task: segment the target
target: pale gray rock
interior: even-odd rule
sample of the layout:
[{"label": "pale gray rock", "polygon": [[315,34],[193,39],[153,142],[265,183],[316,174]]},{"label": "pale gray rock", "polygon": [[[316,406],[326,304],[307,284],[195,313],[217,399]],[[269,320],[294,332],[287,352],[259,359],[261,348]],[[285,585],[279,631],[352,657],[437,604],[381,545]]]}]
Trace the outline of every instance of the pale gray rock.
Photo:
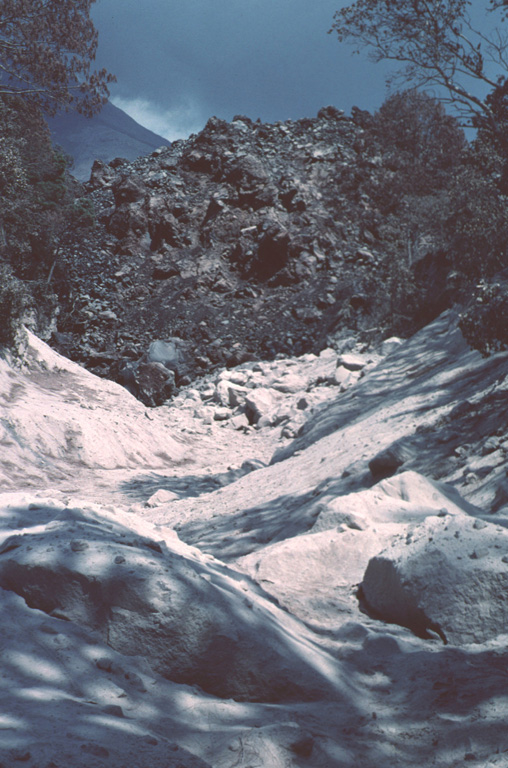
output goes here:
[{"label": "pale gray rock", "polygon": [[365,367],[367,362],[365,358],[359,355],[351,353],[346,353],[341,355],[338,359],[338,364],[345,367],[348,371],[361,371]]},{"label": "pale gray rock", "polygon": [[280,434],[282,438],[295,438],[298,433],[300,427],[292,423],[288,423],[282,428]]},{"label": "pale gray rock", "polygon": [[466,502],[453,489],[429,480],[415,472],[406,472],[392,478],[384,480],[374,487],[342,496],[322,495],[315,506],[316,522],[309,533],[271,544],[239,559],[237,563],[268,592],[289,610],[303,620],[317,627],[336,628],[353,611],[352,596],[354,586],[360,582],[370,559],[395,538],[430,516],[434,519],[438,515],[465,517],[465,510],[478,511]]},{"label": "pale gray rock", "polygon": [[249,390],[244,387],[234,383],[227,379],[221,379],[217,385],[215,397],[222,406],[230,407],[234,408],[244,404],[246,395]]},{"label": "pale gray rock", "polygon": [[214,417],[213,417],[215,421],[225,421],[229,419],[232,415],[232,409],[225,407],[219,407],[214,410]]},{"label": "pale gray rock", "polygon": [[384,357],[394,352],[400,348],[404,342],[404,340],[398,337],[391,337],[382,341],[380,348],[380,352]]},{"label": "pale gray rock", "polygon": [[248,377],[247,373],[243,371],[233,370],[230,373],[230,379],[231,383],[241,386],[245,385],[247,381]]},{"label": "pale gray rock", "polygon": [[336,361],[338,356],[336,351],[330,347],[327,347],[319,353],[319,361]]},{"label": "pale gray rock", "polygon": [[218,377],[219,381],[227,381],[237,385],[241,386],[245,385],[248,379],[248,373],[241,370],[234,370],[227,370],[221,371]]},{"label": "pale gray rock", "polygon": [[100,312],[99,313],[98,317],[103,320],[107,322],[116,323],[119,319],[117,315],[113,311],[109,310],[104,310]]},{"label": "pale gray rock", "polygon": [[214,420],[214,415],[215,411],[214,407],[210,406],[206,406],[195,409],[194,414],[195,418],[199,419],[203,424],[208,425],[212,424]]},{"label": "pale gray rock", "polygon": [[160,363],[170,370],[177,371],[179,363],[181,362],[181,353],[179,347],[181,344],[181,340],[172,339],[167,341],[159,340],[153,341],[149,346],[146,357],[147,362],[151,362]]},{"label": "pale gray rock", "polygon": [[452,487],[429,479],[413,471],[407,471],[381,481],[371,488],[354,493],[336,496],[324,494],[320,499],[317,518],[311,531],[316,532],[340,526],[362,529],[385,524],[413,524],[422,522],[427,516],[454,515],[469,513],[477,514],[480,510],[467,503]]},{"label": "pale gray rock", "polygon": [[280,402],[281,396],[272,389],[264,387],[260,387],[255,389],[246,396],[245,403],[246,412],[251,424],[257,424],[263,417],[264,421],[263,424],[271,424],[277,407]]},{"label": "pale gray rock", "polygon": [[307,390],[308,381],[305,377],[297,374],[287,373],[274,381],[271,385],[273,389],[283,393],[289,393],[293,394]]},{"label": "pale gray rock", "polygon": [[362,582],[362,592],[367,605],[383,620],[408,627],[422,637],[435,632],[443,641],[456,644],[483,643],[507,632],[508,622],[508,603],[505,598],[508,591],[508,569],[503,559],[508,554],[508,531],[492,524],[479,527],[474,519],[464,515],[452,517],[431,517],[407,535],[393,542],[391,546],[370,560]]},{"label": "pale gray rock", "polygon": [[338,356],[336,351],[330,348],[327,348],[321,352],[316,360],[307,367],[310,374],[310,384],[314,385],[322,383],[326,383],[333,384],[334,375],[338,360]]},{"label": "pale gray rock", "polygon": [[342,392],[355,384],[359,378],[359,372],[350,370],[343,365],[339,365],[334,371],[331,383],[339,387]]},{"label": "pale gray rock", "polygon": [[154,508],[162,505],[167,504],[179,499],[179,495],[173,492],[164,489],[160,489],[153,494],[149,498],[145,503],[145,506],[149,508]]},{"label": "pale gray rock", "polygon": [[232,417],[230,421],[231,426],[236,430],[243,430],[249,427],[249,420],[245,414],[238,414]]},{"label": "pale gray rock", "polygon": [[340,531],[336,529],[302,535],[278,542],[237,560],[237,565],[244,570],[284,607],[303,621],[315,627],[330,629],[340,627],[344,621],[349,620],[355,607],[352,597],[354,584],[359,582],[369,560],[384,544],[389,542],[395,531],[393,525],[386,527],[384,531],[366,532],[355,530]]},{"label": "pale gray rock", "polygon": [[200,392],[200,396],[202,400],[207,400],[212,399],[215,395],[216,391],[216,387],[212,384],[208,384],[205,389]]},{"label": "pale gray rock", "polygon": [[201,406],[203,401],[200,393],[197,389],[188,389],[182,389],[177,396],[172,399],[171,404],[180,410],[184,409],[191,410]]}]

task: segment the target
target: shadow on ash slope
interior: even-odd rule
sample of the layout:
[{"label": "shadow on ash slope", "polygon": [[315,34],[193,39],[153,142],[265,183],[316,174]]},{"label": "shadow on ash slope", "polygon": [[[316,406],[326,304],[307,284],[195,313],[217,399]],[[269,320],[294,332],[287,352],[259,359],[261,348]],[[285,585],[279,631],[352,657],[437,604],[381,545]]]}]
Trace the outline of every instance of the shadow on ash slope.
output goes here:
[{"label": "shadow on ash slope", "polygon": [[225,371],[180,393],[174,402],[149,411],[118,386],[93,377],[30,336],[22,367],[0,360],[1,394],[0,600],[2,612],[0,698],[0,765],[7,766],[97,768],[307,766],[323,767],[508,766],[507,695],[508,548],[505,455],[508,449],[508,355],[484,359],[467,349],[450,313],[406,343],[389,342],[377,353],[347,349]]}]

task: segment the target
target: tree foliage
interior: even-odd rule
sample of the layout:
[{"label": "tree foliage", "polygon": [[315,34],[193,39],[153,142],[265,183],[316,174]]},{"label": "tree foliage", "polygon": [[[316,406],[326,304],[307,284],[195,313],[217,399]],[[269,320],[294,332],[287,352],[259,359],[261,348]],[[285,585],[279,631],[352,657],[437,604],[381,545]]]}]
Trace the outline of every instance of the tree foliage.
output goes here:
[{"label": "tree foliage", "polygon": [[[395,62],[400,66],[390,80],[425,89],[437,88],[438,97],[452,104],[469,123],[476,118],[486,121],[494,131],[497,127],[492,103],[484,96],[485,90],[492,91],[505,82],[508,65],[508,39],[499,25],[489,34],[473,23],[470,12],[472,5],[471,0],[357,0],[336,12],[331,32],[335,30],[340,41],[354,43],[356,54],[367,48],[371,59],[377,62],[385,60]],[[500,22],[508,6],[503,0],[475,1],[477,10],[482,4],[484,10],[497,15]]]},{"label": "tree foliage", "polygon": [[391,166],[396,175],[392,182],[399,184],[406,194],[424,195],[429,192],[434,193],[448,184],[450,173],[455,166],[466,146],[465,136],[454,118],[446,112],[442,104],[424,92],[411,89],[390,95],[374,116],[371,128],[382,148],[386,164]]},{"label": "tree foliage", "polygon": [[[508,325],[505,320],[508,304],[508,89],[508,34],[503,30],[508,17],[508,0],[439,0],[358,0],[336,12],[332,29],[340,40],[355,44],[357,53],[366,49],[374,62],[387,61],[397,65],[390,83],[409,83],[417,89],[414,97],[398,93],[384,104],[376,118],[378,131],[394,145],[385,157],[395,179],[386,178],[378,193],[391,203],[383,226],[393,231],[392,261],[397,269],[404,260],[404,238],[408,244],[408,253],[417,253],[420,241],[429,255],[418,262],[415,269],[421,273],[419,294],[442,294],[449,303],[474,294],[462,317],[462,329],[471,344],[485,352],[508,346]],[[422,89],[431,89],[441,101],[451,103],[465,123],[478,129],[476,139],[466,147],[454,138],[449,125],[439,117],[432,103],[410,103]],[[426,125],[431,129],[427,142]],[[402,119],[397,127],[397,113]]]},{"label": "tree foliage", "polygon": [[23,96],[40,106],[49,114],[54,114],[58,109],[72,107],[84,114],[91,115],[99,110],[109,97],[108,84],[115,78],[104,70],[92,71],[91,66],[96,56],[98,37],[90,16],[91,7],[95,0],[0,0],[0,93]]},{"label": "tree foliage", "polygon": [[482,280],[477,286],[473,296],[461,314],[460,319],[460,326],[463,334],[470,345],[478,350],[485,356],[507,348],[508,342],[508,275],[505,270],[495,279],[491,281]]},{"label": "tree foliage", "polygon": [[69,159],[62,151],[52,146],[49,129],[39,108],[22,97],[0,96],[0,345],[14,342],[17,326],[27,310],[36,320],[45,318],[51,310],[54,299],[53,290],[61,291],[66,279],[65,267],[61,264],[65,241],[70,233],[93,227],[95,222],[93,207],[83,193],[81,186],[68,173]]}]

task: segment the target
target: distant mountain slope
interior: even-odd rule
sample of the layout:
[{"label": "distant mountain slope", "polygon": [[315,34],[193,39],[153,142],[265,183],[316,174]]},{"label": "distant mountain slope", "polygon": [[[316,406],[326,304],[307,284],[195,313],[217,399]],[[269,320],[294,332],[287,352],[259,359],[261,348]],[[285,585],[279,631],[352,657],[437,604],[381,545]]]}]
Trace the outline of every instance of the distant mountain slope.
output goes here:
[{"label": "distant mountain slope", "polygon": [[59,145],[74,158],[73,175],[80,180],[88,180],[93,162],[98,159],[108,162],[116,157],[123,157],[129,160],[133,160],[163,145],[169,145],[169,141],[142,126],[120,109],[108,102],[98,116],[89,119],[75,112],[63,113],[53,118],[47,118],[54,142]]}]

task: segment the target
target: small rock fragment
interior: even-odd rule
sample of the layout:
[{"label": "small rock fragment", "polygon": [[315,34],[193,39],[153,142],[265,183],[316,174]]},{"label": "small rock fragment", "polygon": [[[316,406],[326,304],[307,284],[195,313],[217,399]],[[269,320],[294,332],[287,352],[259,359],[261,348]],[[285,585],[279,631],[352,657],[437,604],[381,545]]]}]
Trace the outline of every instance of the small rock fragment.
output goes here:
[{"label": "small rock fragment", "polygon": [[73,552],[82,552],[86,551],[89,547],[89,543],[83,540],[74,540],[70,542],[70,547]]},{"label": "small rock fragment", "polygon": [[179,495],[169,490],[163,489],[159,489],[145,502],[145,506],[149,508],[153,508],[161,505],[166,504],[179,499]]},{"label": "small rock fragment", "polygon": [[103,707],[102,710],[105,714],[116,717],[120,718],[124,718],[124,713],[122,707],[118,705],[110,704]]},{"label": "small rock fragment", "polygon": [[338,359],[338,365],[343,367],[350,371],[360,371],[365,367],[366,363],[365,359],[361,356],[350,353],[342,354]]},{"label": "small rock fragment", "polygon": [[230,408],[224,407],[219,407],[215,409],[214,416],[214,421],[226,421],[232,416],[232,412]]}]

